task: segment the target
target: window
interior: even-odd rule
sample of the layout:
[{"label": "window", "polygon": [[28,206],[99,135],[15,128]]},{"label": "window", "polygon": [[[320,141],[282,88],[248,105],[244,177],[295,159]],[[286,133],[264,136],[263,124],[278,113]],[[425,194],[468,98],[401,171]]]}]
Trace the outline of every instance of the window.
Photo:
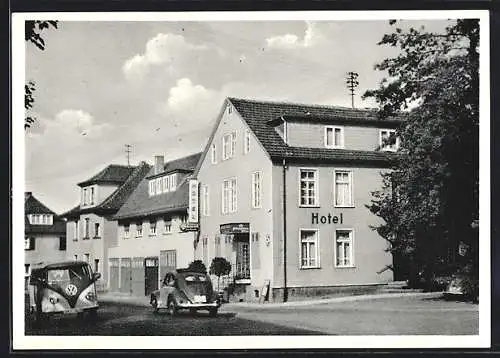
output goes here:
[{"label": "window", "polygon": [[90,255],[89,253],[85,253],[84,256],[84,258],[85,262],[89,263],[90,261]]},{"label": "window", "polygon": [[209,192],[209,186],[207,185],[203,185],[202,188],[202,194],[201,192],[202,198],[202,215],[207,216],[209,216],[210,212]]},{"label": "window", "polygon": [[353,234],[352,230],[335,230],[335,261],[337,267],[354,267],[353,256]]},{"label": "window", "polygon": [[26,237],[25,240],[25,250],[35,250],[35,238],[33,237]]},{"label": "window", "polygon": [[352,175],[352,171],[342,170],[334,170],[335,181],[334,196],[335,207],[353,207],[352,188],[353,184]]},{"label": "window", "polygon": [[124,238],[129,238],[130,234],[130,226],[129,224],[125,224],[123,227],[124,233]]},{"label": "window", "polygon": [[215,238],[215,257],[221,257],[221,250],[220,239],[220,235],[216,235]]},{"label": "window", "polygon": [[26,264],[24,265],[25,267],[25,276],[30,276],[30,264]]},{"label": "window", "polygon": [[78,261],[78,256],[76,253],[74,256],[73,254],[74,261]]},{"label": "window", "polygon": [[318,230],[300,230],[300,241],[301,247],[300,256],[301,268],[315,268],[319,267],[319,261],[318,252],[319,254],[318,245]]},{"label": "window", "polygon": [[399,139],[396,135],[396,130],[382,129],[384,130],[380,130],[380,135],[379,140],[380,150],[385,151],[396,151],[399,147]]},{"label": "window", "polygon": [[169,234],[167,233],[171,233],[172,223],[172,219],[169,217],[165,217],[164,220],[164,233]]},{"label": "window", "polygon": [[66,237],[59,237],[59,250],[62,251],[66,251]]},{"label": "window", "polygon": [[157,223],[156,220],[154,221],[150,221],[150,235],[156,235],[156,227]]},{"label": "window", "polygon": [[181,223],[185,224],[186,222],[187,224],[187,220],[188,216],[187,215],[184,215],[180,216],[180,219]]},{"label": "window", "polygon": [[94,201],[95,197],[94,199],[95,190],[93,186],[91,189],[90,187],[90,205],[93,205],[94,203]]},{"label": "window", "polygon": [[300,169],[300,206],[318,206],[318,177],[316,169]]},{"label": "window", "polygon": [[170,174],[170,190],[172,191],[176,190],[177,183],[176,180],[176,174],[172,174],[171,176]]},{"label": "window", "polygon": [[216,145],[214,142],[211,147],[211,160],[212,164],[216,164],[217,162],[217,160]]},{"label": "window", "polygon": [[207,265],[208,267],[208,239],[207,237],[203,237],[202,242],[202,255],[203,261],[206,267]]},{"label": "window", "polygon": [[136,235],[137,237],[141,237],[142,235],[142,223],[137,223],[136,226]]},{"label": "window", "polygon": [[165,176],[161,178],[162,184],[162,191],[163,193],[167,193],[168,191],[167,178],[169,177]]},{"label": "window", "polygon": [[344,146],[344,131],[342,127],[326,126],[325,129],[324,143],[326,148],[343,148]]},{"label": "window", "polygon": [[101,236],[100,229],[100,225],[99,223],[95,223],[94,226],[95,227],[94,230],[95,238],[100,238]]},{"label": "window", "polygon": [[250,130],[246,129],[248,130],[245,130],[244,143],[244,154],[247,154],[250,150]]},{"label": "window", "polygon": [[224,180],[223,184],[222,197],[222,213],[224,214],[236,212],[237,208],[237,185],[236,178]]},{"label": "window", "polygon": [[155,182],[153,180],[149,180],[149,196],[154,196],[156,194],[155,191]]},{"label": "window", "polygon": [[165,254],[166,266],[172,268],[177,268],[176,259],[176,250],[164,250],[166,251]]},{"label": "window", "polygon": [[236,148],[236,132],[232,132],[231,134],[224,135],[222,139],[222,159],[225,160],[234,157],[235,152]]},{"label": "window", "polygon": [[88,239],[89,237],[89,226],[90,222],[89,218],[86,218],[85,221],[84,235],[84,239]]},{"label": "window", "polygon": [[260,208],[261,206],[261,175],[259,171],[252,173],[252,192],[251,194],[252,208]]},{"label": "window", "polygon": [[162,192],[162,188],[161,186],[162,182],[162,178],[156,178],[155,181],[156,188],[156,192],[157,194],[161,194]]},{"label": "window", "polygon": [[51,214],[29,214],[28,217],[29,223],[33,225],[52,225],[53,223],[53,215]]},{"label": "window", "polygon": [[75,221],[74,224],[74,231],[75,229],[73,241],[78,241],[79,233],[79,225],[78,221]]},{"label": "window", "polygon": [[94,272],[99,272],[99,259],[94,259]]}]

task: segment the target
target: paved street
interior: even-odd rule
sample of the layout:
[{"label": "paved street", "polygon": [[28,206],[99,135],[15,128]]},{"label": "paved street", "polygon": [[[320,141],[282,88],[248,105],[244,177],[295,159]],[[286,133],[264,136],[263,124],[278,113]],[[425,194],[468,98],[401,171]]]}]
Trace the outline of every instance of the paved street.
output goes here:
[{"label": "paved street", "polygon": [[307,306],[300,306],[285,308],[270,308],[262,309],[246,307],[238,308],[238,317],[256,319],[265,322],[320,331],[333,335],[473,335],[478,334],[478,305],[464,302],[445,301],[437,297],[401,297],[347,302],[322,304]]},{"label": "paved street", "polygon": [[79,320],[73,315],[53,317],[49,323],[45,323],[39,327],[35,327],[27,322],[26,327],[26,335],[98,335],[102,336],[127,335],[131,336],[178,335],[297,335],[323,334],[319,332],[313,332],[303,329],[289,328],[273,324],[240,318],[237,314],[229,312],[222,312],[216,317],[209,317],[207,312],[199,312],[195,317],[186,312],[181,312],[178,317],[171,317],[165,312],[154,314],[151,308],[117,303],[102,303],[97,319],[92,320]]},{"label": "paved street", "polygon": [[222,307],[218,316],[213,318],[205,312],[199,312],[195,317],[186,312],[177,317],[170,317],[165,312],[155,315],[145,302],[141,305],[115,302],[102,302],[98,318],[93,321],[81,321],[72,316],[61,316],[52,319],[51,323],[38,327],[27,325],[26,334],[43,335],[272,335],[307,335],[311,334],[350,335],[472,335],[478,333],[478,305],[464,302],[445,301],[435,296],[428,297],[407,297],[355,300],[351,302],[333,302],[322,304],[295,305],[287,307],[280,305],[255,306],[242,304],[227,304]]}]

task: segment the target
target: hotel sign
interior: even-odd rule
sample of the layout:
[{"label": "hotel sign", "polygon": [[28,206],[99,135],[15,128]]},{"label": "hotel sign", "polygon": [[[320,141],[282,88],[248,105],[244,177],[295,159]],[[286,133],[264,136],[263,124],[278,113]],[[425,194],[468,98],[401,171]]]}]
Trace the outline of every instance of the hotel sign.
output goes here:
[{"label": "hotel sign", "polygon": [[189,179],[189,199],[188,218],[188,222],[191,223],[198,223],[199,219],[199,189],[198,180],[193,179]]},{"label": "hotel sign", "polygon": [[312,213],[312,224],[334,224],[340,223],[338,224],[343,224],[343,215],[341,212],[340,215],[333,215],[329,212],[328,215],[321,215],[320,217],[319,213]]},{"label": "hotel sign", "polygon": [[220,233],[223,234],[232,234],[245,233],[249,233],[250,231],[249,227],[249,223],[230,223],[228,224],[224,224],[220,225]]}]

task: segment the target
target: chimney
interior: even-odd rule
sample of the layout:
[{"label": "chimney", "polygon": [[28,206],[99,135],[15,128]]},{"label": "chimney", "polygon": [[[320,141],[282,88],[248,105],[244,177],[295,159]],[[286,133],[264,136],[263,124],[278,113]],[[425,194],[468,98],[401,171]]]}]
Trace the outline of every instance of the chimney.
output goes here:
[{"label": "chimney", "polygon": [[155,155],[154,166],[154,174],[158,174],[164,171],[164,156],[158,155],[156,157]]}]

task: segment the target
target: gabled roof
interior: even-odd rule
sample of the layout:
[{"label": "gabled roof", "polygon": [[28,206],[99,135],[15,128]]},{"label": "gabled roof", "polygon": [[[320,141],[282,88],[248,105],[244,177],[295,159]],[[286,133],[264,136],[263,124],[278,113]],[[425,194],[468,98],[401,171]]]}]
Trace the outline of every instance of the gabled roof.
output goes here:
[{"label": "gabled roof", "polygon": [[111,164],[106,167],[98,173],[89,179],[77,184],[81,187],[93,184],[103,183],[122,184],[128,178],[135,168],[130,166]]},{"label": "gabled roof", "polygon": [[274,128],[282,120],[295,121],[304,121],[337,124],[357,124],[361,123],[368,126],[376,126],[393,128],[403,122],[401,117],[382,120],[378,118],[376,109],[356,109],[333,106],[254,100],[228,97],[225,101],[208,142],[197,170],[198,171],[202,162],[207,154],[210,145],[228,103],[232,104],[241,117],[252,131],[271,159],[276,162],[285,159],[300,161],[309,160],[325,161],[330,163],[351,162],[361,162],[384,166],[388,165],[399,155],[390,152],[319,148],[297,147],[288,146]]},{"label": "gabled roof", "polygon": [[69,218],[73,218],[85,213],[99,213],[112,214],[118,211],[141,181],[148,173],[152,167],[145,162],[141,162],[138,166],[132,168],[133,170],[122,184],[108,197],[98,205],[86,208],[82,208],[78,205],[62,215],[63,216]]},{"label": "gabled roof", "polygon": [[[157,176],[162,175],[166,173],[176,172],[184,172],[186,173],[194,171],[200,157],[201,153],[196,153],[191,155],[173,160],[165,163],[163,172],[156,175]],[[155,176],[154,172],[147,175],[146,177]]]},{"label": "gabled roof", "polygon": [[[66,235],[66,225],[64,221],[56,214],[37,199],[33,196],[31,192],[25,192],[25,234],[28,235],[43,234]],[[34,225],[30,224],[28,217],[29,214],[48,214],[53,215],[53,225]]]},{"label": "gabled roof", "polygon": [[174,191],[153,196],[149,196],[149,182],[148,178],[154,174],[154,168],[151,168],[148,174],[137,186],[126,202],[113,217],[118,220],[141,218],[147,216],[165,214],[175,212],[183,211],[188,208],[189,186],[188,180],[201,157],[201,153],[197,153],[192,155],[174,160],[166,163],[164,167],[167,172],[179,169],[186,171],[189,170],[188,174],[181,174],[177,189]]}]

